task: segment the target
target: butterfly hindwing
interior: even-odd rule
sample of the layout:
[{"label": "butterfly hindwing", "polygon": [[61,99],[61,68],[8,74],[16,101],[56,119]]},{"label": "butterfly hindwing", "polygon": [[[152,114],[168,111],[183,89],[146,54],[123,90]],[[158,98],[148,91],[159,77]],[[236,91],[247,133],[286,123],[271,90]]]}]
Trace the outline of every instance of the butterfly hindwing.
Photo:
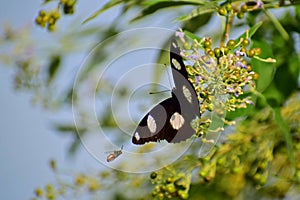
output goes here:
[{"label": "butterfly hindwing", "polygon": [[171,124],[169,122],[171,117],[171,113],[180,112],[180,108],[176,98],[171,97],[163,101],[156,106],[148,113],[145,116],[140,122],[133,136],[132,141],[135,144],[143,144],[149,142],[155,142],[166,139],[166,140],[170,140],[175,136],[176,132],[177,131],[172,131],[170,128]]}]

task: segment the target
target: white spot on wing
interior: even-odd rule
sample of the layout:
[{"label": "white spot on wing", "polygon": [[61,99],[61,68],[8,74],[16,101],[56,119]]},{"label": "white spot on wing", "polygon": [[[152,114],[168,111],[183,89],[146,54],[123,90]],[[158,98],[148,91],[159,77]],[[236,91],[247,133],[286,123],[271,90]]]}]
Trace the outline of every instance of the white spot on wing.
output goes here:
[{"label": "white spot on wing", "polygon": [[156,131],[156,127],[157,129],[156,123],[153,117],[149,114],[147,119],[147,123],[148,129],[149,129],[151,133],[155,133]]},{"label": "white spot on wing", "polygon": [[190,91],[184,84],[182,89],[183,91],[183,93],[184,95],[189,102],[192,103],[192,96]]},{"label": "white spot on wing", "polygon": [[176,59],[172,58],[172,62],[176,69],[180,70],[181,69],[181,65],[180,64]]},{"label": "white spot on wing", "polygon": [[172,44],[174,48],[178,48],[177,47],[176,43],[173,42]]},{"label": "white spot on wing", "polygon": [[135,132],[134,136],[137,141],[141,140],[140,139],[140,136],[138,132]]},{"label": "white spot on wing", "polygon": [[183,125],[185,120],[184,119],[178,112],[176,112],[171,116],[170,121],[170,123],[173,128],[177,130],[181,128]]}]

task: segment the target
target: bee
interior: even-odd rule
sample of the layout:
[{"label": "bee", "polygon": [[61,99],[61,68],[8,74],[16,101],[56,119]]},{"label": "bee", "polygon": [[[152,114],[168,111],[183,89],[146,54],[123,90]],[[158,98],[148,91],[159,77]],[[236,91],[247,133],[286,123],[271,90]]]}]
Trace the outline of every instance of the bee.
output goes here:
[{"label": "bee", "polygon": [[124,145],[122,145],[120,150],[110,151],[105,153],[109,153],[109,155],[107,157],[107,162],[110,162],[114,160],[119,156],[122,154],[123,146]]}]

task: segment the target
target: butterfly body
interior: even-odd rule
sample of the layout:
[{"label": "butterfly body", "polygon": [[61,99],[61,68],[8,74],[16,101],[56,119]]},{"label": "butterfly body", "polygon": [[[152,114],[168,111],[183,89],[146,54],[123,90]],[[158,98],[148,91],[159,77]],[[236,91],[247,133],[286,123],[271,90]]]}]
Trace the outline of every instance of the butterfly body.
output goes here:
[{"label": "butterfly body", "polygon": [[186,70],[181,56],[180,55],[180,50],[175,40],[171,43],[170,56],[170,60],[175,87],[172,91],[171,97],[163,101],[149,111],[140,122],[132,138],[132,143],[140,145],[149,142],[158,142],[161,140],[166,140],[170,143],[177,143],[185,140],[191,137],[195,132],[193,128],[191,127],[190,122],[197,117],[200,117],[199,108],[199,104],[195,90],[192,84],[188,79],[188,74]]}]

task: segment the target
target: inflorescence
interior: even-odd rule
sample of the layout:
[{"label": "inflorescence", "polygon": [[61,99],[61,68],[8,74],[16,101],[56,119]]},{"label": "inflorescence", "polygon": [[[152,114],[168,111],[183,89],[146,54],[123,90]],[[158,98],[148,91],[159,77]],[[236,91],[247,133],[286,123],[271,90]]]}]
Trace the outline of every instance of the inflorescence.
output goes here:
[{"label": "inflorescence", "polygon": [[[242,37],[236,40],[229,40],[225,46],[212,48],[212,39],[210,38],[195,39],[190,43],[186,38],[184,32],[180,31],[176,35],[178,36],[186,49],[181,51],[182,56],[186,59],[188,64],[187,69],[189,77],[195,88],[200,104],[200,111],[201,115],[208,112],[218,112],[221,116],[225,116],[225,111],[235,111],[236,109],[245,108],[249,105],[255,104],[251,101],[250,97],[244,94],[255,90],[256,85],[254,81],[258,78],[258,74],[253,71],[252,67],[249,63],[250,58],[257,56],[261,53],[261,48],[249,48],[250,41],[248,37]],[[203,118],[198,120],[199,122],[195,123],[201,126],[195,128],[198,136],[203,135],[210,125],[211,121]]]},{"label": "inflorescence", "polygon": [[[74,14],[75,8],[76,0],[59,0],[59,2],[57,8],[48,12],[44,10],[40,10],[38,15],[35,19],[35,23],[40,26],[44,28],[47,27],[48,31],[54,31],[56,27],[56,22],[60,19],[61,13],[61,9],[63,14],[68,15]],[[50,2],[50,0],[45,0],[44,4]]]}]

